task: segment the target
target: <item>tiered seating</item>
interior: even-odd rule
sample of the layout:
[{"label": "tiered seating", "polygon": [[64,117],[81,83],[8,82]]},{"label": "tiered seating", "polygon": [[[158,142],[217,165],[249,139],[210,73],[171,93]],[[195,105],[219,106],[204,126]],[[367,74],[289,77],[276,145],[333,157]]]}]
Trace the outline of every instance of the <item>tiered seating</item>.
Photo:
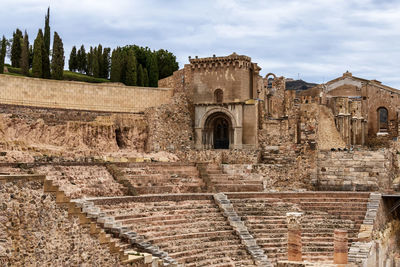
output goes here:
[{"label": "tiered seating", "polygon": [[43,165],[35,169],[35,172],[45,174],[47,179],[52,180],[54,185],[58,185],[62,191],[64,191],[66,195],[72,198],[92,197],[101,196],[120,196],[125,195],[127,190],[113,178],[104,166],[73,166],[51,165]]},{"label": "tiered seating", "polygon": [[204,185],[203,181],[199,176],[199,172],[195,165],[193,164],[159,163],[143,163],[139,164],[131,164],[120,168],[124,174],[124,178],[135,188],[136,193],[141,194],[180,193],[189,193],[202,192]]},{"label": "tiered seating", "polygon": [[[179,195],[171,195],[166,202],[165,196],[132,197],[129,202],[117,204],[111,204],[109,198],[101,203],[94,201],[107,216],[113,216],[117,222],[121,222],[123,226],[127,226],[137,233],[145,236],[145,240],[150,242],[168,253],[170,257],[187,266],[254,266],[253,261],[227,221],[223,216],[210,195],[196,196],[196,200],[190,200],[179,199]],[[176,200],[171,198],[176,196]]]},{"label": "tiered seating", "polygon": [[235,175],[223,173],[223,171],[219,165],[213,164],[208,164],[206,168],[206,172],[212,184],[217,192],[263,192],[263,182],[260,180],[249,179],[242,175]]},{"label": "tiered seating", "polygon": [[302,228],[303,260],[314,262],[331,262],[333,259],[333,235],[334,229],[347,229],[349,238],[349,245],[356,240],[359,229],[365,215],[368,198],[368,194],[362,193],[284,193],[257,194],[249,194],[244,195],[236,194],[230,194],[229,197],[234,206],[236,211],[246,222],[247,227],[256,239],[259,246],[263,248],[271,261],[283,260],[287,260],[287,230],[286,213],[292,211],[303,212],[302,221]]}]

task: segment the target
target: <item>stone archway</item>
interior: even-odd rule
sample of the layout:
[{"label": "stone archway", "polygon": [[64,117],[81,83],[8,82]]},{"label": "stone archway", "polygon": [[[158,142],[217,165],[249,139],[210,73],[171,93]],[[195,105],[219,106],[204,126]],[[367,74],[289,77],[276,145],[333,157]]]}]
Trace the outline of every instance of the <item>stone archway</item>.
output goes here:
[{"label": "stone archway", "polygon": [[208,116],[206,120],[204,125],[202,143],[205,148],[214,149],[229,149],[231,144],[233,143],[234,135],[233,136],[234,130],[231,119],[225,113],[221,112],[216,112]]}]

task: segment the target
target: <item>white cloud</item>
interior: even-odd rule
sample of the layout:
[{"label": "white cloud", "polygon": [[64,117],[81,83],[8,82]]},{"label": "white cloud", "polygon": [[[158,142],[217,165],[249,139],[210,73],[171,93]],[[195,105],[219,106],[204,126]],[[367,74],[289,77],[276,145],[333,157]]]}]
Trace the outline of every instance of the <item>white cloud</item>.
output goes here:
[{"label": "white cloud", "polygon": [[339,75],[348,70],[361,77],[380,80],[386,84],[400,88],[399,67],[396,61],[400,55],[400,5],[399,1],[355,0],[290,0],[286,1],[272,0],[211,0],[197,1],[173,0],[169,1],[153,0],[76,0],[62,1],[40,0],[2,0],[2,8],[0,12],[0,33],[10,37],[15,28],[27,29],[32,43],[39,27],[43,27],[45,13],[48,5],[51,5],[51,22],[52,30],[57,30],[63,39],[67,57],[72,45],[79,45],[83,43],[87,46],[101,44],[112,47],[133,44],[148,46],[154,49],[165,48],[176,54],[181,66],[186,63],[188,56],[197,56],[226,55],[235,52],[248,55],[263,68],[263,74],[273,71],[280,75],[297,78],[298,74],[304,79],[314,82],[321,82]]}]

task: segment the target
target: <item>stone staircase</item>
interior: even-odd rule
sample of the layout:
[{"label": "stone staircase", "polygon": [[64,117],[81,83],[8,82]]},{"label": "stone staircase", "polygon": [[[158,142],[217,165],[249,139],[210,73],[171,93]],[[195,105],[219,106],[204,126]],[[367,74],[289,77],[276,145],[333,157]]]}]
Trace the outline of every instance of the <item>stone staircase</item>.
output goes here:
[{"label": "stone staircase", "polygon": [[122,179],[131,186],[132,186],[136,194],[140,195],[151,194],[176,193],[198,193],[204,191],[204,184],[202,180],[199,176],[199,172],[194,164],[164,163],[131,163],[133,164],[123,165],[118,167],[123,178]]},{"label": "stone staircase", "polygon": [[356,240],[367,209],[368,194],[362,193],[352,193],[342,194],[325,192],[323,193],[285,193],[243,194],[242,195],[233,193],[227,194],[237,213],[244,221],[249,231],[255,238],[259,246],[263,248],[270,261],[276,262],[283,260],[287,260],[287,231],[286,213],[291,211],[302,212],[302,252],[304,261],[313,262],[324,262],[328,263],[333,261],[333,235],[334,229],[347,229],[349,238],[349,248],[351,243]]},{"label": "stone staircase", "polygon": [[205,182],[207,186],[208,191],[215,192],[262,192],[264,188],[261,180],[248,179],[243,175],[238,175],[228,174],[224,173],[220,165],[217,164],[199,163],[197,165],[199,169],[201,176]]},{"label": "stone staircase", "polygon": [[154,247],[167,253],[170,258],[185,266],[255,266],[253,259],[239,239],[234,230],[215,203],[212,194],[197,194],[193,195],[185,194],[154,195],[119,198],[89,199],[107,217],[113,218],[115,223],[119,224],[129,231],[134,232],[137,236],[142,237],[142,249],[148,247]]}]

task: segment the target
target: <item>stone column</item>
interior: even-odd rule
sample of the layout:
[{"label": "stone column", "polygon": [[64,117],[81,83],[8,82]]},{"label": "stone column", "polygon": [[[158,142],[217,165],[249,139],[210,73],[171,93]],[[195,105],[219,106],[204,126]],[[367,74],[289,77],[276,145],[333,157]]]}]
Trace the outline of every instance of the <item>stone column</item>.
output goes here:
[{"label": "stone column", "polygon": [[288,230],[288,260],[291,261],[302,261],[302,252],[301,231],[301,219],[302,213],[296,212],[288,212],[290,213],[286,213]]},{"label": "stone column", "polygon": [[348,237],[347,230],[334,229],[334,263],[337,264],[347,264],[348,262]]},{"label": "stone column", "polygon": [[202,143],[203,134],[202,132],[202,128],[195,128],[195,148],[200,150],[201,149],[203,148]]}]

